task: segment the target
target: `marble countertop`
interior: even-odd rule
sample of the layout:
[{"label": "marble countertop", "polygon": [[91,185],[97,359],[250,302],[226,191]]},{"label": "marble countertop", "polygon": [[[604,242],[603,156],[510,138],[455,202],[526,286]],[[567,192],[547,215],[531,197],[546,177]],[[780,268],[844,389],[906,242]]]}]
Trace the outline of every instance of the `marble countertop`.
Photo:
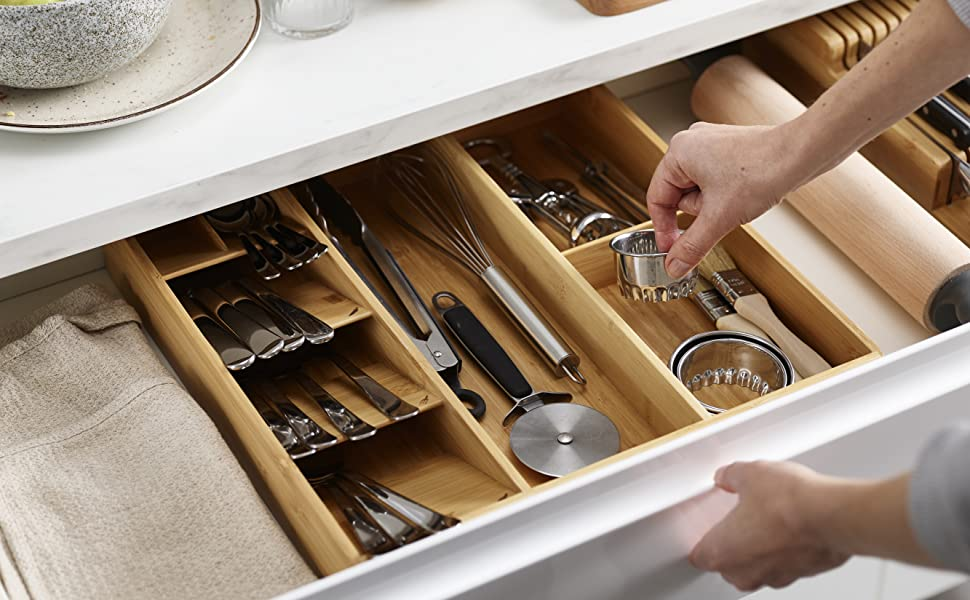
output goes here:
[{"label": "marble countertop", "polygon": [[690,54],[841,4],[840,0],[672,0],[619,17],[593,17],[573,0],[359,0],[357,17],[349,28],[327,39],[296,41],[281,38],[266,28],[250,56],[231,76],[194,100],[151,119],[106,131],[50,136],[0,132],[0,278],[241,199]]}]

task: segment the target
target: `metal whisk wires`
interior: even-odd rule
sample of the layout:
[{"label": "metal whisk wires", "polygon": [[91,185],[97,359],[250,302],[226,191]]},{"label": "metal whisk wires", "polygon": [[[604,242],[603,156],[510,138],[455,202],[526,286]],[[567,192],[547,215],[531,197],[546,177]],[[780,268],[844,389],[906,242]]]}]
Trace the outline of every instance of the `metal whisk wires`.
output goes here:
[{"label": "metal whisk wires", "polygon": [[[471,221],[460,189],[453,175],[441,160],[425,158],[414,154],[396,153],[380,160],[382,170],[406,202],[410,210],[406,213],[394,202],[392,209],[408,230],[479,276],[489,268],[493,266],[493,262]],[[427,171],[433,171],[443,189],[440,195],[434,196]],[[428,221],[420,224],[413,221],[415,217]]]}]

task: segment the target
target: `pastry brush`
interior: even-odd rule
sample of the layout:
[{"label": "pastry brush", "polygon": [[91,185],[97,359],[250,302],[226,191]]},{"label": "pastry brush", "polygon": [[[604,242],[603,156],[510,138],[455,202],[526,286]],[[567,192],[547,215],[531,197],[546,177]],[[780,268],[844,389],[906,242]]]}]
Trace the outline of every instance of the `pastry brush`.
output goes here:
[{"label": "pastry brush", "polygon": [[789,358],[798,373],[804,378],[831,368],[829,364],[816,352],[795,335],[788,327],[784,325],[772,309],[767,299],[738,268],[728,253],[718,244],[700,264],[699,270],[733,306],[737,313],[765,331]]},{"label": "pastry brush", "polygon": [[745,318],[738,314],[736,310],[712,284],[705,277],[698,277],[696,283],[692,299],[713,322],[718,330],[725,331],[738,331],[751,334],[772,342],[768,334]]}]

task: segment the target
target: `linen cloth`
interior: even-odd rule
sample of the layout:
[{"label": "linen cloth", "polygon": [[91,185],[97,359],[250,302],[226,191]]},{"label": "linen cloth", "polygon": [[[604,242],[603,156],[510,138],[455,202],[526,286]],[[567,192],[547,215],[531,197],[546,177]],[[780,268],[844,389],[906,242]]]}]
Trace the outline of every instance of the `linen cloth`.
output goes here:
[{"label": "linen cloth", "polygon": [[951,7],[961,21],[968,27],[970,27],[970,0],[948,0]]},{"label": "linen cloth", "polygon": [[143,334],[136,311],[98,287],[86,286],[0,331],[0,583],[12,600],[60,598],[267,598],[314,580],[312,573],[261,500],[209,418],[158,360]]}]

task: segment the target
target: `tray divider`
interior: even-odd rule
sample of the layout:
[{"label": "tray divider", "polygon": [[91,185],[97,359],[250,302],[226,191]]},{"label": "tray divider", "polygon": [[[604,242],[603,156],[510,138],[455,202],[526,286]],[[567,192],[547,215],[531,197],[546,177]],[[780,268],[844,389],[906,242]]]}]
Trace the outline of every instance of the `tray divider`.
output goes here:
[{"label": "tray divider", "polygon": [[364,557],[345,533],[336,518],[325,507],[296,465],[285,452],[200,332],[188,318],[171,289],[135,239],[130,238],[109,245],[104,250],[107,267],[118,287],[144,318],[147,328],[169,358],[187,389],[216,423],[267,503],[300,547],[310,564],[321,574],[333,573],[362,561]]}]

